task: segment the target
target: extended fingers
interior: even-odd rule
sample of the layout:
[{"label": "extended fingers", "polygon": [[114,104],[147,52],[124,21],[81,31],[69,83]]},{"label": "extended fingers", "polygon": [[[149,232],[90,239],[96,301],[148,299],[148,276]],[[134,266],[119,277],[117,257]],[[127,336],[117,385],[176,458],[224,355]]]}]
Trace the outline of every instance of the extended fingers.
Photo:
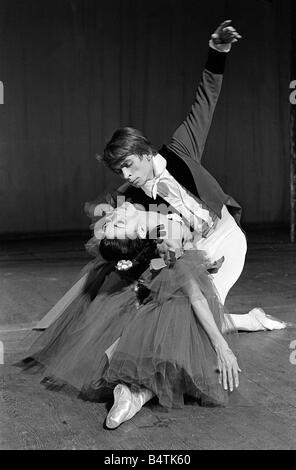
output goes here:
[{"label": "extended fingers", "polygon": [[220,385],[222,385],[225,390],[228,390],[228,381],[229,373],[225,365],[223,363],[220,367],[219,365],[219,380],[218,380]]},{"label": "extended fingers", "polygon": [[219,37],[224,40],[235,39],[240,39],[242,36],[232,27],[227,27],[222,30],[219,35],[216,35]]},{"label": "extended fingers", "polygon": [[239,387],[239,374],[241,370],[235,361],[234,365],[233,363],[229,363],[227,364],[222,361],[219,365],[219,384],[222,385],[225,390],[229,390],[228,389],[232,392],[234,389]]},{"label": "extended fingers", "polygon": [[236,29],[232,26],[230,26],[231,20],[226,20],[220,25],[211,37],[214,42],[219,43],[219,42],[226,43],[231,43],[236,42],[243,37],[236,31]]},{"label": "extended fingers", "polygon": [[241,371],[241,370],[238,365],[236,359],[235,362],[229,369],[229,381],[230,391],[233,391],[233,385],[234,383],[236,389],[237,388],[239,387],[239,374]]},{"label": "extended fingers", "polygon": [[227,38],[232,38],[239,39],[243,37],[236,31],[229,31],[227,30],[222,33],[224,34],[221,34],[222,37],[226,39]]},{"label": "extended fingers", "polygon": [[216,350],[218,357],[219,384],[223,386],[223,389],[232,391],[239,386],[239,373],[242,371],[238,365],[236,356],[233,353],[229,348],[222,350],[218,347]]},{"label": "extended fingers", "polygon": [[217,30],[221,30],[226,27],[229,26],[232,21],[233,20],[225,20],[225,21],[221,23]]},{"label": "extended fingers", "polygon": [[238,388],[239,384],[239,368],[234,368],[233,371],[234,383],[236,388]]},{"label": "extended fingers", "polygon": [[227,371],[225,365],[223,365],[222,368],[222,384],[224,389],[227,390],[228,386]]}]

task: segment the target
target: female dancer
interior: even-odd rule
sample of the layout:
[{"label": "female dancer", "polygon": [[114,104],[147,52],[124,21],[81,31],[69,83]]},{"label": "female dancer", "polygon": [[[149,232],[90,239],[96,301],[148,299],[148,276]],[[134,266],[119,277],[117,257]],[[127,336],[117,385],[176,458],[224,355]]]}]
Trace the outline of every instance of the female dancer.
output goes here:
[{"label": "female dancer", "polygon": [[[86,399],[101,400],[107,391],[113,390],[114,404],[107,417],[106,424],[108,428],[115,428],[125,421],[133,417],[152,396],[156,396],[163,407],[183,407],[185,394],[194,398],[202,404],[220,405],[226,403],[229,392],[238,387],[240,369],[235,356],[229,346],[230,336],[224,336],[227,328],[223,307],[216,292],[209,271],[218,269],[223,260],[217,260],[216,266],[210,265],[203,253],[193,248],[190,232],[180,218],[173,216],[173,220],[159,213],[139,211],[133,204],[126,203],[111,212],[95,227],[97,236],[100,240],[99,247],[105,262],[95,260],[88,274],[83,293],[70,306],[34,343],[21,364],[25,366],[41,365],[45,367],[45,377],[42,382],[51,386],[70,385],[79,392],[79,396]],[[150,235],[159,225],[163,225],[169,255],[164,263],[156,238]]]}]

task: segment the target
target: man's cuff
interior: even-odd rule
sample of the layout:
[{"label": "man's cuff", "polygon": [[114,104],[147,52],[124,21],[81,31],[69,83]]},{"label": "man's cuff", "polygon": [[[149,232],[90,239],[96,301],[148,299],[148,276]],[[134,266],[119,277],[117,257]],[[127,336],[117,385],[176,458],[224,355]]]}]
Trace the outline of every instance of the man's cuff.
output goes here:
[{"label": "man's cuff", "polygon": [[222,44],[215,44],[213,40],[214,39],[210,39],[209,44],[210,47],[218,51],[218,52],[222,52],[227,53],[231,50],[231,43],[226,44],[220,43]]},{"label": "man's cuff", "polygon": [[227,53],[218,52],[216,49],[210,48],[209,47],[208,54],[208,58],[205,67],[205,69],[213,73],[218,74],[222,74],[224,73],[227,54]]}]

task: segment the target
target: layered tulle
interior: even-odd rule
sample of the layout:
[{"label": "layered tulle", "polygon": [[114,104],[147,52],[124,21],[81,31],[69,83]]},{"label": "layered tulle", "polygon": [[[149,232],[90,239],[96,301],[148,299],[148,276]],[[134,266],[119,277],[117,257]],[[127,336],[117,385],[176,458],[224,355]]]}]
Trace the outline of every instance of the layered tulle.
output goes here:
[{"label": "layered tulle", "polygon": [[[217,355],[190,302],[188,286],[195,286],[194,301],[196,305],[206,299],[218,328],[222,333],[224,326],[224,309],[220,302],[207,269],[208,265],[202,253],[194,250],[185,252],[183,256],[169,266],[158,271],[145,270],[141,278],[146,287],[146,297],[139,307],[133,281],[112,271],[92,301],[87,293],[81,294],[51,327],[42,334],[33,345],[22,363],[24,365],[42,364],[45,368],[45,377],[43,381],[51,385],[70,385],[85,399],[100,400],[119,383],[124,383],[135,389],[143,386],[151,390],[157,397],[160,404],[166,407],[183,407],[185,395],[197,399],[201,404],[212,405],[226,404],[227,394],[218,381],[218,372]],[[96,272],[99,276],[101,268]]]}]

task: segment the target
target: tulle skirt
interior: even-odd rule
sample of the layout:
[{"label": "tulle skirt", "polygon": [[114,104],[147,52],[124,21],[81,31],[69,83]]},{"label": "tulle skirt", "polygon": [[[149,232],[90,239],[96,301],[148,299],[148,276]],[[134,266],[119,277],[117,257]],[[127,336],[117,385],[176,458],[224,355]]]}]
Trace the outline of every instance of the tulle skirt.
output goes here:
[{"label": "tulle skirt", "polygon": [[121,277],[118,273],[112,272],[93,300],[85,293],[78,296],[58,319],[44,332],[36,340],[21,363],[22,367],[43,366],[43,383],[53,387],[71,386],[82,399],[101,401],[119,383],[127,384],[133,390],[143,387],[150,389],[164,407],[182,407],[186,396],[196,399],[202,405],[222,405],[227,403],[228,394],[218,382],[218,366],[216,353],[206,332],[199,321],[188,295],[188,282],[192,286],[193,279],[196,287],[195,304],[202,302],[206,299],[218,328],[222,333],[224,325],[224,307],[220,302],[209,274],[203,253],[194,250],[185,252],[183,256],[169,266],[158,271],[146,270],[141,277],[149,294],[139,306],[133,283]]}]

